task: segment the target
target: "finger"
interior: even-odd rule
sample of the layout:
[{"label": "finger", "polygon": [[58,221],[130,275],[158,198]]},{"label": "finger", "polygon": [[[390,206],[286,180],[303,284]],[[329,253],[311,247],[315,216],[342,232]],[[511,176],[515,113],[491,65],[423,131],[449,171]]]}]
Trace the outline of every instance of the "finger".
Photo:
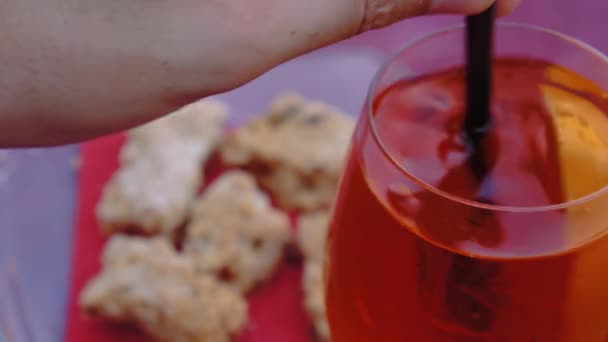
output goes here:
[{"label": "finger", "polygon": [[[467,15],[479,13],[486,9],[496,1],[492,0],[424,0],[420,1],[416,0],[367,0],[363,24],[360,30],[364,31],[383,27],[404,19],[411,17],[429,14],[458,14]],[[497,14],[502,15],[510,13],[519,4],[520,0],[497,0]]]},{"label": "finger", "polygon": [[514,11],[520,4],[522,0],[498,0],[497,3],[497,13],[500,17],[501,16],[507,15]]},{"label": "finger", "polygon": [[480,0],[434,0],[429,11],[432,15],[433,13],[442,14],[462,14],[467,15],[479,13],[486,9],[495,2],[497,7],[496,12],[499,16],[503,16],[512,12],[519,4],[522,0],[498,0],[494,1]]}]

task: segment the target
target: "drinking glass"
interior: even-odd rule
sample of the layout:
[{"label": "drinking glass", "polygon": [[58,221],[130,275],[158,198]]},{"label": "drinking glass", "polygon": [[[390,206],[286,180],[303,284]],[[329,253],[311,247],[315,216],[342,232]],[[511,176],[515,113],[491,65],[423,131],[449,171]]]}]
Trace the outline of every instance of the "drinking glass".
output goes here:
[{"label": "drinking glass", "polygon": [[608,58],[581,41],[544,28],[522,24],[498,22],[495,31],[495,53],[503,68],[495,71],[493,110],[496,117],[483,154],[489,169],[480,178],[467,162],[470,155],[460,133],[464,110],[465,72],[455,69],[465,64],[465,30],[463,26],[448,28],[413,41],[388,60],[376,75],[353,138],[333,213],[328,241],[326,265],[326,301],[333,342],[406,341],[420,342],[469,341],[607,342],[608,338],[608,97]]}]

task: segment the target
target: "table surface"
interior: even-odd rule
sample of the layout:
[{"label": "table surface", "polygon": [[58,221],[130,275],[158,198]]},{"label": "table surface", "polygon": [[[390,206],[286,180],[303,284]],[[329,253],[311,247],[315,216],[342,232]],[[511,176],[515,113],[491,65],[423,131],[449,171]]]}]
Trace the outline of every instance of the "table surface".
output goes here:
[{"label": "table surface", "polygon": [[[62,341],[71,251],[71,240],[75,207],[75,181],[77,174],[77,145],[48,149],[0,150],[0,246],[0,342],[2,333],[10,332],[13,341],[20,342],[40,341],[49,342]],[[371,78],[384,56],[415,36],[460,20],[452,17],[433,17],[412,19],[383,30],[372,32],[303,57],[283,65],[245,87],[220,96],[232,106],[234,124],[256,113],[278,91],[291,89],[336,105],[351,113],[358,113]],[[608,2],[604,0],[573,1],[569,0],[524,0],[522,6],[508,20],[527,22],[552,28],[579,38],[608,53],[608,38],[603,37],[608,30],[608,22],[603,19],[608,11]]]}]

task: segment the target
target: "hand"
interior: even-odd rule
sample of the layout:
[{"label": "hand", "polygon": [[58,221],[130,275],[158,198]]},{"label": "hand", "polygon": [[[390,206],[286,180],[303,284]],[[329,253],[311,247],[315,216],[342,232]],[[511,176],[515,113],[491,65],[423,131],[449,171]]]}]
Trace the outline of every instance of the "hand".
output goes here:
[{"label": "hand", "polygon": [[[385,26],[408,17],[436,13],[472,14],[485,10],[494,0],[139,0],[117,1],[79,0],[0,0],[0,134],[0,146],[24,146],[61,144],[79,141],[129,128],[159,117],[197,99],[239,86],[282,62],[307,52],[368,30]],[[501,14],[509,13],[517,4],[519,0],[499,0],[497,4]]]}]

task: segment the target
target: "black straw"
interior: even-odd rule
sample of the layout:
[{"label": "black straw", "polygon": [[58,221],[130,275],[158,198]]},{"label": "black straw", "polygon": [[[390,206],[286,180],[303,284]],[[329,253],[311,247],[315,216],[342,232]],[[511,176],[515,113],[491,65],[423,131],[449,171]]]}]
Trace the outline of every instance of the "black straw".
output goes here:
[{"label": "black straw", "polygon": [[492,65],[493,45],[492,47],[495,12],[495,4],[488,9],[480,14],[467,17],[467,38],[466,91],[467,95],[466,110],[464,125],[464,131],[473,153],[479,149],[485,133],[491,124]]}]

